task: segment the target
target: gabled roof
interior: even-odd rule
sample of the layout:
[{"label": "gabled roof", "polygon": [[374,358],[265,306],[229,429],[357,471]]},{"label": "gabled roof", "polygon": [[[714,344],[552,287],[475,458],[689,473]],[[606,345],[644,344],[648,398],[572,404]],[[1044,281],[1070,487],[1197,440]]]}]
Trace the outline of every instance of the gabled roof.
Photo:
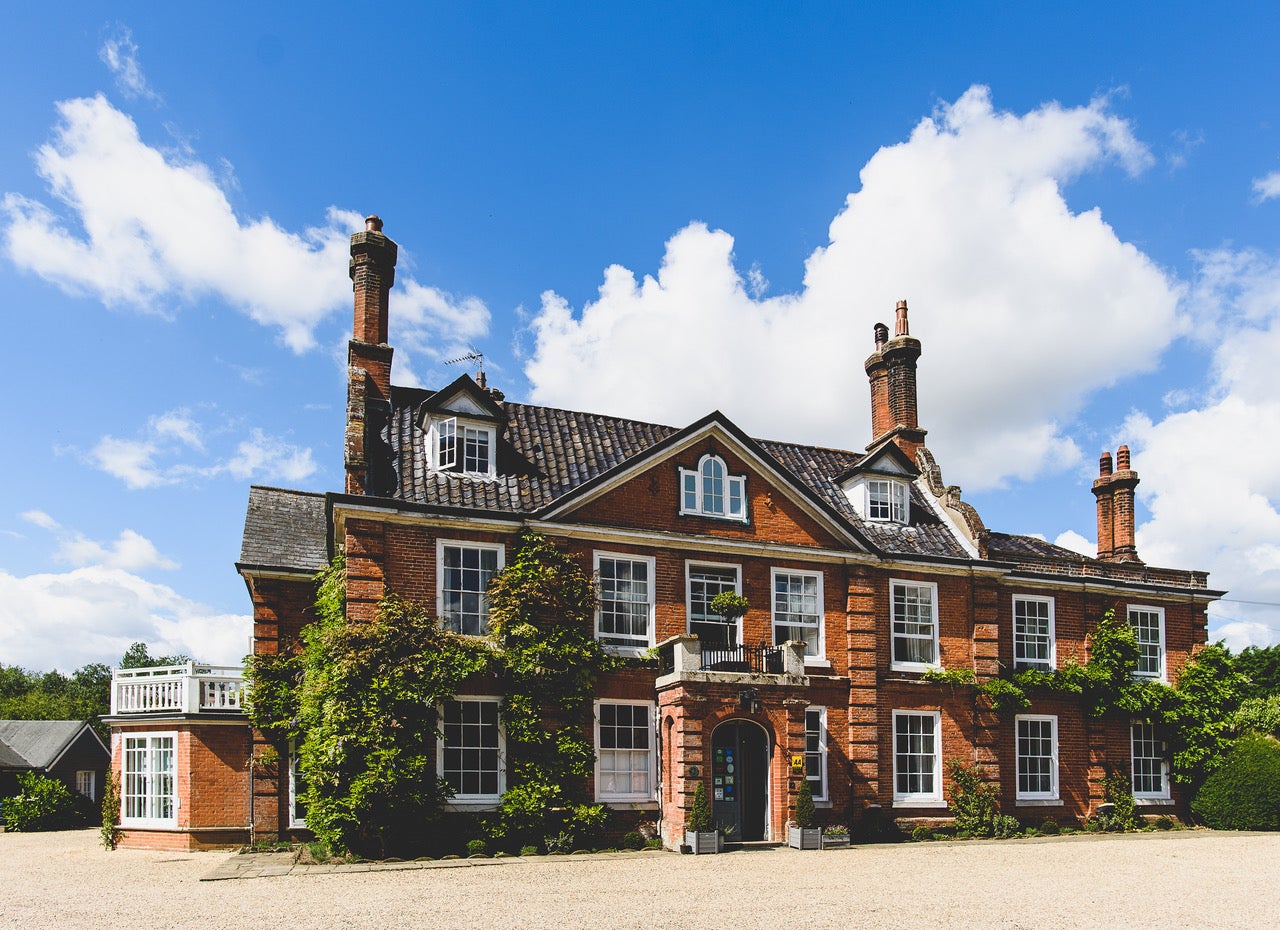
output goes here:
[{"label": "gabled roof", "polygon": [[314,574],[328,565],[327,520],[324,495],[262,486],[251,486],[240,555],[237,567],[240,571],[290,571]]},{"label": "gabled roof", "polygon": [[502,403],[506,427],[499,430],[496,457],[498,477],[486,478],[430,470],[419,423],[437,392],[393,386],[385,444],[392,473],[390,499],[421,506],[513,516],[533,516],[547,513],[584,487],[694,430],[706,425],[712,418],[776,468],[805,496],[877,551],[910,556],[965,559],[969,556],[929,497],[912,484],[911,524],[905,526],[865,522],[856,514],[837,481],[864,457],[861,453],[751,438],[720,413],[711,414],[684,429],[597,414],[509,402]]},{"label": "gabled roof", "polygon": [[841,483],[857,475],[869,473],[892,475],[896,475],[911,479],[919,476],[920,470],[905,452],[895,443],[889,439],[865,453],[849,470],[837,477]]},{"label": "gabled roof", "polygon": [[[7,720],[0,720],[0,767],[46,769],[53,765],[66,749],[86,729],[92,731],[87,722],[75,720]],[[7,749],[9,758],[16,756],[23,764],[14,765],[4,758],[3,749]]]},{"label": "gabled roof", "polygon": [[420,413],[419,426],[424,426],[426,416],[435,413],[453,413],[464,416],[473,416],[500,422],[505,420],[505,413],[502,407],[489,392],[480,387],[469,375],[464,374],[445,387],[431,394],[423,404]]}]

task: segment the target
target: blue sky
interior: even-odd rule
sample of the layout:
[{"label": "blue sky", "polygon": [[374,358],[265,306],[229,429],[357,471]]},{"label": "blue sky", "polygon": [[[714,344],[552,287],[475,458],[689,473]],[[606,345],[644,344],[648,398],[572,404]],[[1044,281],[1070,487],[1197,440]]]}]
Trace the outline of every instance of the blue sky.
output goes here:
[{"label": "blue sky", "polygon": [[351,320],[345,238],[366,212],[380,213],[402,252],[392,307],[397,382],[437,386],[463,370],[443,362],[476,346],[507,397],[683,424],[716,407],[758,436],[860,449],[871,437],[864,372],[873,325],[909,299],[913,334],[922,339],[920,416],[941,467],[995,530],[1035,533],[1088,551],[1094,538],[1093,477],[1099,452],[1127,441],[1139,473],[1139,552],[1149,563],[1207,570],[1231,597],[1213,608],[1211,632],[1238,647],[1280,637],[1280,126],[1275,4],[1075,4],[1068,19],[1042,5],[688,4],[469,4],[254,6],[69,3],[10,11],[0,45],[5,87],[0,165],[0,283],[10,348],[3,372],[6,445],[0,513],[0,662],[42,668],[115,660],[132,640],[230,662],[247,651],[249,601],[233,567],[250,482],[328,491],[341,486],[343,367]]}]

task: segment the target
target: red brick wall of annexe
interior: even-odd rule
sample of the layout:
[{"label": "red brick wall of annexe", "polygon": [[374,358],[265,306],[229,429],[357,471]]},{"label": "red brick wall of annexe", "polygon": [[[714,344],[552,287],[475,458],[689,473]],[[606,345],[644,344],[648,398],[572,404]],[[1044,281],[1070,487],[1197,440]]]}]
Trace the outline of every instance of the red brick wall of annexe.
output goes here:
[{"label": "red brick wall of annexe", "polygon": [[175,813],[176,826],[168,829],[121,827],[119,845],[124,848],[177,849],[185,850],[243,845],[248,840],[249,818],[249,789],[247,765],[250,741],[250,727],[233,724],[204,724],[182,721],[130,725],[127,730],[115,729],[112,741],[112,768],[123,787],[123,757],[124,737],[131,734],[176,731],[175,756],[177,806]]}]

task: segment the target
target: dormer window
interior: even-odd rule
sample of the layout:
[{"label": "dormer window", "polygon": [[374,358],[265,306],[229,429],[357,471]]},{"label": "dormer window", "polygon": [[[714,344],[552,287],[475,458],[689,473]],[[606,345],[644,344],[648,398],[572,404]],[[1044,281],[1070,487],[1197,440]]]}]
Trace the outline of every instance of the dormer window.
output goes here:
[{"label": "dormer window", "polygon": [[681,514],[696,514],[746,522],[745,476],[729,476],[724,460],[712,453],[702,457],[696,470],[680,469],[681,485]]},{"label": "dormer window", "polygon": [[431,420],[427,441],[432,468],[439,471],[449,471],[484,477],[493,477],[494,470],[495,429],[490,426],[460,421],[456,416]]},{"label": "dormer window", "polygon": [[909,499],[906,485],[902,482],[889,479],[873,479],[866,482],[866,516],[868,520],[906,523],[908,519]]}]

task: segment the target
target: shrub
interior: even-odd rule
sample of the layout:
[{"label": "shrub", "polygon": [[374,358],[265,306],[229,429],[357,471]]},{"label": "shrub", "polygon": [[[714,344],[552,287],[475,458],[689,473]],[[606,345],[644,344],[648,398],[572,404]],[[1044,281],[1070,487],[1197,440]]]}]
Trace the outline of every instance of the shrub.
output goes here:
[{"label": "shrub", "polygon": [[1156,829],[1164,831],[1172,830],[1176,825],[1172,819],[1166,815],[1161,815],[1154,820],[1153,825]]},{"label": "shrub", "polygon": [[1123,832],[1138,829],[1139,825],[1135,813],[1135,804],[1128,778],[1122,772],[1113,770],[1104,777],[1104,800],[1114,806],[1110,813],[1100,814],[1096,819],[1100,829],[1112,832]]},{"label": "shrub", "polygon": [[1061,831],[1060,825],[1054,819],[1047,819],[1039,827],[1039,832],[1044,835],[1058,835]]},{"label": "shrub", "polygon": [[1022,831],[1021,823],[1016,817],[1005,814],[997,814],[993,820],[992,829],[993,835],[997,838],[1003,839],[1018,836]]},{"label": "shrub", "polygon": [[808,778],[802,776],[798,790],[795,808],[795,820],[796,826],[802,829],[812,829],[816,811]]},{"label": "shrub", "polygon": [[912,830],[911,837],[912,841],[918,842],[929,841],[935,837],[933,831],[929,826],[921,825],[916,827]]},{"label": "shrub", "polygon": [[62,782],[35,772],[21,772],[17,777],[19,793],[3,800],[3,820],[7,831],[16,832],[32,832],[70,828],[86,822],[82,803],[77,803],[76,798]]},{"label": "shrub", "polygon": [[996,789],[988,782],[983,780],[981,768],[976,765],[966,765],[953,759],[947,767],[953,783],[949,808],[954,817],[954,825],[958,833],[982,837],[989,837],[995,835],[999,807]]},{"label": "shrub", "polygon": [[466,846],[467,852],[469,856],[483,855],[487,855],[487,847],[485,841],[477,838],[467,841]]},{"label": "shrub", "polygon": [[1280,693],[1262,697],[1253,697],[1243,701],[1231,720],[1232,729],[1239,733],[1250,731],[1268,734],[1280,738]]},{"label": "shrub", "polygon": [[705,833],[714,831],[714,823],[710,806],[703,783],[699,782],[695,789],[693,804],[687,821],[686,828],[689,832],[696,832]]},{"label": "shrub", "polygon": [[538,847],[531,845],[526,845],[521,847],[520,854],[522,856],[534,856],[539,854]]},{"label": "shrub", "polygon": [[1205,782],[1191,803],[1192,810],[1205,825],[1217,829],[1250,830],[1280,830],[1280,742],[1271,737],[1252,733],[1240,737],[1224,762]]},{"label": "shrub", "polygon": [[622,843],[622,848],[630,850],[638,850],[643,848],[646,842],[644,837],[637,831],[630,831],[623,836]]}]

